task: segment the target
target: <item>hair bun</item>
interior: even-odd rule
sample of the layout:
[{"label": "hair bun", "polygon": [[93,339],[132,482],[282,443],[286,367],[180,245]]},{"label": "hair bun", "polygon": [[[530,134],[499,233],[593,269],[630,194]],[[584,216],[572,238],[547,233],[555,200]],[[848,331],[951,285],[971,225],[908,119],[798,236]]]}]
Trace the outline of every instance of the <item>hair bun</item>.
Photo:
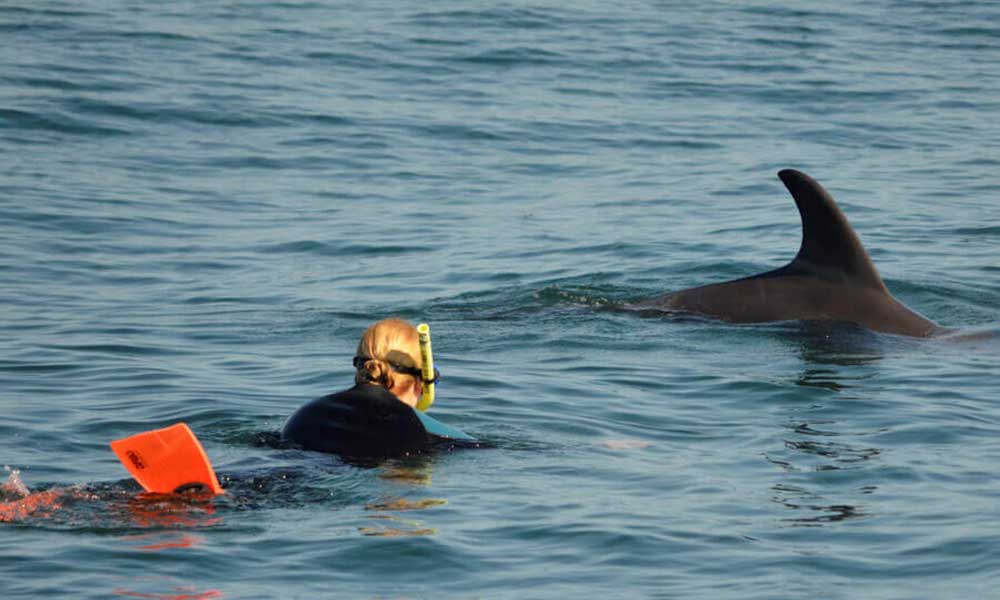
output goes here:
[{"label": "hair bun", "polygon": [[391,366],[384,360],[366,357],[356,357],[355,361],[356,373],[356,378],[362,382],[377,384],[387,388],[391,388],[393,383],[390,379]]}]

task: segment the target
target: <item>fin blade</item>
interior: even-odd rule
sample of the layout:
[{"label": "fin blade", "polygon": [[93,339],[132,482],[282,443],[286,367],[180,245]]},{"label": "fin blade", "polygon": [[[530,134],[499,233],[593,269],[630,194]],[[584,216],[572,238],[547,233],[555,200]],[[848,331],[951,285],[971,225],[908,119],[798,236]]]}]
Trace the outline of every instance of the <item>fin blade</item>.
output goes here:
[{"label": "fin blade", "polygon": [[166,428],[144,432],[119,440],[111,441],[111,448],[128,471],[146,491],[161,493],[172,493],[182,487],[192,484],[202,484],[215,494],[222,494],[223,490],[204,450],[197,438],[184,422]]}]

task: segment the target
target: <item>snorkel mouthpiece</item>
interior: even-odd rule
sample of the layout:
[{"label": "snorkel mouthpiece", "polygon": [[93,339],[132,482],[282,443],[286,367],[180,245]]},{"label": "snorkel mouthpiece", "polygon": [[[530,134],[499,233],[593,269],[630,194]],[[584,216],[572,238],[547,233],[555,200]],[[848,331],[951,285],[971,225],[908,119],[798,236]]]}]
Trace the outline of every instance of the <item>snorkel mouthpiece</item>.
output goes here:
[{"label": "snorkel mouthpiece", "polygon": [[421,397],[417,404],[416,408],[421,411],[425,411],[433,404],[435,397],[435,374],[434,369],[429,324],[422,323],[417,326],[421,358],[421,365],[422,377],[424,381]]}]

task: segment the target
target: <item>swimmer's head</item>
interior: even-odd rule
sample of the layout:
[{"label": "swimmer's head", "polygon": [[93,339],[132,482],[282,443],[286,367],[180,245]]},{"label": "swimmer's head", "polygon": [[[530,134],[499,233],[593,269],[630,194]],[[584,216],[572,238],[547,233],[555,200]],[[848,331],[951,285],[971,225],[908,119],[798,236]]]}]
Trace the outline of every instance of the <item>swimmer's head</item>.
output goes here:
[{"label": "swimmer's head", "polygon": [[380,321],[369,327],[362,336],[357,348],[354,361],[356,384],[367,383],[379,385],[394,393],[403,402],[414,407],[422,394],[422,383],[420,373],[420,352],[418,332],[413,325],[403,320],[393,318]]}]

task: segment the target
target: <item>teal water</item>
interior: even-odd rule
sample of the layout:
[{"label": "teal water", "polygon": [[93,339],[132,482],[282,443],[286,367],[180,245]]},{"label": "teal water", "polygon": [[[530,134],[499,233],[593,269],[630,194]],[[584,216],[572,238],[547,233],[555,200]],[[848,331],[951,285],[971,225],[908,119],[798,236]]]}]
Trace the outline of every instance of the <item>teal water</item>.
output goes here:
[{"label": "teal water", "polygon": [[[960,343],[903,339],[846,327],[784,323],[740,327],[689,319],[648,318],[613,310],[621,302],[781,266],[799,247],[799,215],[774,173],[790,166],[811,173],[838,199],[896,297],[940,324],[996,334],[1000,320],[1000,4],[963,2],[681,3],[273,2],[135,4],[94,1],[8,3],[0,10],[0,392],[0,460],[32,490],[73,488],[62,509],[0,525],[0,593],[5,598],[377,598],[893,598],[992,597],[1000,574],[1000,403],[996,394],[1000,346],[994,337]],[[417,457],[365,468],[319,454],[273,448],[268,438],[301,403],[349,384],[354,346],[364,326],[389,314],[431,323],[443,380],[432,416],[490,442],[488,448]],[[208,504],[141,499],[107,446],[108,440],[179,421],[187,421],[203,441],[230,494]]]}]

